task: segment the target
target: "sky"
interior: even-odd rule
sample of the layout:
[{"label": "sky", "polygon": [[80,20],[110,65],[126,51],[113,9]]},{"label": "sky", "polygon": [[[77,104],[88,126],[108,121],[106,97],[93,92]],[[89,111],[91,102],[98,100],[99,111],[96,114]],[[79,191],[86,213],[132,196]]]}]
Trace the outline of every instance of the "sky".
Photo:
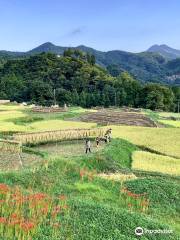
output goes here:
[{"label": "sky", "polygon": [[140,52],[145,50],[154,44],[166,44],[176,49],[180,49],[180,0],[0,0],[0,50],[23,51],[27,51],[45,42],[51,42],[59,46],[72,46],[85,45],[102,51],[115,50],[121,50],[133,52]]}]

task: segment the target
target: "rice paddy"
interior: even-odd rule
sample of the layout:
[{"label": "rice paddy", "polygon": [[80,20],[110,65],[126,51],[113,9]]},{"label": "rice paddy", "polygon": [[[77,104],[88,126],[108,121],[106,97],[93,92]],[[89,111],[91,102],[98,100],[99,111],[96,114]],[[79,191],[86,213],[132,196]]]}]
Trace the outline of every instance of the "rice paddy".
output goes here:
[{"label": "rice paddy", "polygon": [[160,155],[147,152],[143,151],[135,151],[133,154],[132,158],[133,160],[132,165],[132,169],[147,171],[155,172],[159,172],[164,174],[168,174],[176,176],[180,176],[180,159],[176,159],[171,157],[165,156]]},{"label": "rice paddy", "polygon": [[[98,124],[94,123],[86,123],[71,121],[64,121],[64,117],[68,119],[69,116],[75,116],[79,114],[82,114],[87,111],[87,109],[77,108],[78,107],[72,108],[70,109],[68,113],[61,113],[43,114],[39,114],[31,113],[30,109],[29,107],[25,107],[18,105],[1,105],[0,108],[0,131],[7,132],[11,131],[12,132],[24,132],[39,131],[54,130],[76,128],[89,128],[94,127]],[[31,120],[33,121],[27,121],[25,120],[29,118],[33,119]],[[94,110],[89,110],[92,111],[96,111]],[[39,117],[39,122],[38,120]]]},{"label": "rice paddy", "polygon": [[[0,171],[7,171],[22,170],[26,168],[31,168],[37,166],[38,166],[38,164],[42,163],[43,159],[39,156],[35,154],[21,153],[21,155],[20,155],[16,153],[0,153]],[[22,166],[20,162],[20,161],[22,161]]]},{"label": "rice paddy", "polygon": [[123,138],[135,144],[136,145],[142,146],[145,148],[149,148],[153,150],[161,153],[164,154],[178,158],[180,158],[180,128],[149,128],[141,127],[121,126],[111,126],[112,128],[113,137],[119,138]]},{"label": "rice paddy", "polygon": [[176,127],[176,128],[180,128],[180,122],[178,119],[177,121],[171,120],[159,120],[159,122],[169,126]]},{"label": "rice paddy", "polygon": [[[84,155],[85,151],[85,142],[81,140],[75,140],[73,141],[69,141],[53,143],[45,144],[34,147],[33,149],[43,152],[47,152],[50,155],[54,157],[60,156],[63,157],[80,156]],[[91,150],[93,153],[103,149],[104,143],[101,143],[99,147],[97,148],[94,140],[91,143]]]}]

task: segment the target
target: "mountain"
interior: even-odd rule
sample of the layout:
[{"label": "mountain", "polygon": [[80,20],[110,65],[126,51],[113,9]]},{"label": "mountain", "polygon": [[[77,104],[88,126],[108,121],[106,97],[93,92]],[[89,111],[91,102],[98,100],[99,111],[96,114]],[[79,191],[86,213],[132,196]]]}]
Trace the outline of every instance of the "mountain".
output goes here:
[{"label": "mountain", "polygon": [[[113,76],[117,76],[119,74],[123,71],[127,71],[135,78],[143,82],[153,82],[168,83],[172,84],[176,83],[176,79],[178,78],[178,84],[179,82],[180,71],[177,71],[178,67],[174,72],[172,65],[180,63],[173,62],[172,64],[168,64],[172,58],[176,60],[175,57],[180,57],[180,51],[171,48],[165,45],[155,45],[148,49],[147,51],[139,53],[133,53],[124,51],[116,50],[104,52],[82,45],[76,47],[72,47],[72,49],[78,49],[84,52],[89,53],[94,55],[96,59],[96,63],[103,67],[108,69],[108,70]],[[10,59],[23,58],[31,55],[35,55],[44,52],[49,52],[54,53],[58,55],[63,55],[63,53],[68,47],[57,46],[50,42],[47,42],[29,51],[25,52],[20,52],[0,51],[0,65],[4,64],[6,60]],[[169,72],[169,66],[171,67]]]},{"label": "mountain", "polygon": [[161,54],[162,56],[168,59],[173,59],[180,58],[180,50],[174,49],[164,44],[162,45],[154,45],[150,47],[147,51],[148,52],[152,52]]},{"label": "mountain", "polygon": [[60,55],[62,55],[64,51],[67,47],[60,47],[55,45],[50,42],[47,42],[27,52],[27,54],[36,54],[44,52],[49,52],[54,53]]},{"label": "mountain", "polygon": [[56,89],[56,103],[62,105],[66,104],[75,105],[79,105],[86,108],[98,106],[104,107],[115,106],[148,107],[152,109],[162,109],[167,111],[171,109],[172,106],[175,107],[172,89],[170,87],[162,86],[158,84],[153,84],[145,85],[136,80],[126,72],[121,73],[118,77],[112,77],[106,70],[95,63],[94,58],[91,54],[82,54],[82,51],[72,50],[72,49],[65,52],[65,53],[61,58],[57,54],[49,53],[43,53],[20,59],[8,60],[0,69],[0,99],[8,99],[12,101],[33,103],[47,106],[51,106],[54,102],[54,89]]}]

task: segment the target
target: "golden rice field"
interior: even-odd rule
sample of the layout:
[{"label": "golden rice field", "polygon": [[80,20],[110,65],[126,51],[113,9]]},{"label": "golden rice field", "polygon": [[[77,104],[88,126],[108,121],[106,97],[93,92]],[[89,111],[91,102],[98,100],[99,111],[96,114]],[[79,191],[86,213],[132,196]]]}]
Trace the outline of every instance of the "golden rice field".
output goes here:
[{"label": "golden rice field", "polygon": [[27,126],[21,125],[17,125],[11,122],[1,121],[0,122],[0,131],[20,131],[24,132],[37,131],[56,130],[64,129],[83,128],[89,128],[94,127],[97,125],[94,123],[86,123],[70,121],[56,120],[49,120],[45,121],[41,121],[30,124],[25,125]]},{"label": "golden rice field", "polygon": [[143,151],[135,151],[132,156],[133,160],[132,165],[132,169],[139,170],[147,171],[156,172],[178,176],[180,176],[180,159],[176,159],[171,157],[165,156],[160,155],[147,152]]},{"label": "golden rice field", "polygon": [[180,121],[168,120],[159,120],[159,122],[163,123],[163,124],[175,127],[179,128],[180,126]]},{"label": "golden rice field", "polygon": [[[18,131],[23,132],[38,131],[57,130],[61,129],[84,128],[88,128],[95,127],[97,123],[86,123],[71,121],[65,121],[58,119],[49,119],[50,115],[52,117],[53,114],[47,115],[47,120],[37,121],[38,122],[27,123],[24,125],[15,124],[12,120],[17,119],[24,117],[28,117],[30,113],[27,111],[31,108],[27,107],[25,107],[18,105],[0,105],[0,131]],[[78,108],[74,108],[72,112],[75,113],[82,113],[88,110],[86,109]],[[53,116],[57,116],[57,114],[55,115]]]},{"label": "golden rice field", "polygon": [[[149,128],[145,127],[125,126],[112,126],[113,131],[112,132],[112,137],[118,137],[126,139],[134,144],[144,146],[165,154],[179,158],[180,158],[180,128]],[[78,128],[89,128],[96,127],[96,123],[89,123],[73,121],[65,121],[56,117],[61,115],[60,114],[36,115],[39,116],[43,116],[44,119],[41,121],[36,121],[20,125],[21,124],[15,124],[14,119],[31,116],[30,109],[31,108],[18,105],[0,105],[0,131],[13,131],[30,132],[67,129]],[[71,108],[70,111],[72,113],[82,113],[88,110],[83,108]],[[168,115],[166,114],[174,115],[174,113],[158,113]],[[174,121],[173,120],[174,124],[178,124],[178,121]]]},{"label": "golden rice field", "polygon": [[158,115],[162,117],[173,117],[180,118],[180,113],[164,112],[158,112]]},{"label": "golden rice field", "polygon": [[111,126],[112,128],[112,133],[113,137],[116,137],[123,138],[137,145],[144,146],[167,155],[177,157],[175,158],[180,158],[180,128],[151,128],[143,127],[121,126]]},{"label": "golden rice field", "polygon": [[53,130],[67,129],[82,128],[89,128],[94,127],[97,125],[94,123],[85,123],[72,121],[56,120],[46,120],[48,121],[43,121],[35,122],[33,123],[28,126],[28,130],[38,131]]}]

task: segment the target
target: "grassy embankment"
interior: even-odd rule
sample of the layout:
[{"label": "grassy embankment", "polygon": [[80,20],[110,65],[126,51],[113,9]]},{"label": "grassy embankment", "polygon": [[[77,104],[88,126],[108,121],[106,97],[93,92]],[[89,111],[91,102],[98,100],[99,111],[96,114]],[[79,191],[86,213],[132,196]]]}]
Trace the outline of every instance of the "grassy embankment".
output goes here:
[{"label": "grassy embankment", "polygon": [[[81,156],[67,159],[62,158],[50,159],[48,165],[43,165],[35,171],[33,170],[25,170],[20,172],[5,173],[0,175],[0,181],[11,186],[19,186],[25,189],[30,189],[36,192],[43,192],[54,198],[61,194],[67,196],[68,214],[59,216],[60,227],[58,229],[58,237],[53,239],[88,239],[111,239],[116,240],[123,239],[136,240],[134,229],[138,226],[146,227],[150,229],[169,228],[177,231],[179,227],[177,223],[178,219],[177,213],[179,204],[179,186],[178,181],[170,178],[158,177],[145,177],[134,180],[123,182],[105,180],[97,177],[97,173],[104,172],[124,171],[127,172],[131,171],[132,160],[131,155],[138,148],[124,140],[113,140],[105,149],[87,156]],[[51,226],[41,224],[33,238],[34,239],[51,239],[52,230]],[[140,205],[141,200],[127,196],[123,190],[125,187],[134,194],[142,194],[146,193],[149,201],[148,207],[144,212]],[[172,235],[156,235],[156,238],[152,235],[146,235],[141,239],[155,239],[159,240],[166,239],[179,239],[175,233]],[[168,214],[168,221],[165,219]]]}]

